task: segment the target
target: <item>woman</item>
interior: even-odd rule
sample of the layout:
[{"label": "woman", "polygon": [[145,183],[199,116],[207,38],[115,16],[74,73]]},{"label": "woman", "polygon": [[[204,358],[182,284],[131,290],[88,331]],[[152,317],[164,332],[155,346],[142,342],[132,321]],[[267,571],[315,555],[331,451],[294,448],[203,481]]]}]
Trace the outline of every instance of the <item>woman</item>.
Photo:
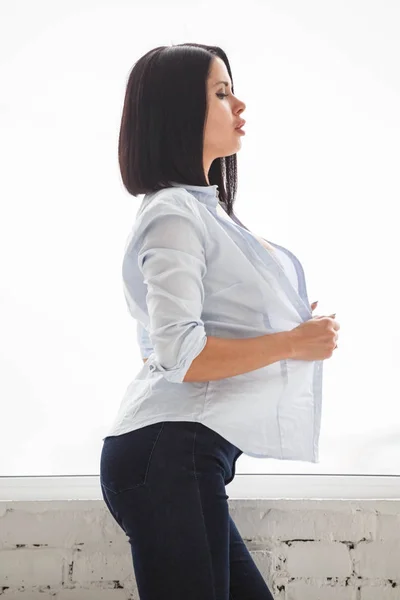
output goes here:
[{"label": "woman", "polygon": [[[124,290],[131,315],[138,321],[138,338],[145,364],[127,389],[114,423],[104,440],[100,469],[101,490],[108,509],[128,537],[140,600],[272,600],[272,596],[229,513],[225,486],[234,479],[236,459],[242,454],[317,461],[318,409],[321,369],[315,361],[330,357],[338,326],[330,319],[305,323],[311,315],[304,284],[298,292],[291,286],[289,269],[301,269],[296,258],[284,249],[253,236],[235,217],[233,207],[236,190],[236,154],[241,145],[244,103],[235,96],[229,60],[220,48],[189,44],[152,49],[135,64],[128,81],[119,138],[119,161],[123,182],[130,195],[146,194],[124,253]],[[266,414],[291,398],[282,394],[282,381],[289,390],[298,389],[297,416],[287,411],[278,420]],[[277,435],[296,420],[300,430],[284,443]],[[303,384],[309,391],[312,380],[316,409],[307,397],[307,407],[301,403]],[[292,373],[288,367],[290,357],[306,361]],[[289,329],[296,323],[293,308],[301,318],[294,337]],[[271,297],[271,276],[282,282]],[[270,295],[270,314],[263,306]],[[293,304],[292,310],[282,294],[286,293]],[[296,384],[295,376],[305,381]]]}]

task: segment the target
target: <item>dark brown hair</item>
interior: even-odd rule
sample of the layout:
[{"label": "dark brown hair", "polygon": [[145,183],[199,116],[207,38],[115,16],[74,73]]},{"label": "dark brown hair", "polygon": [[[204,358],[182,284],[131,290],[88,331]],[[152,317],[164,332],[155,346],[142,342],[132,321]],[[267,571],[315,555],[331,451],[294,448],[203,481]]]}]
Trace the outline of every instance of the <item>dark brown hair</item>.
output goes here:
[{"label": "dark brown hair", "polygon": [[[220,47],[191,43],[158,47],[149,51],[134,64],[128,78],[122,114],[118,145],[118,156],[121,175],[124,186],[131,195],[147,194],[170,186],[172,181],[192,185],[209,186],[204,172],[203,159],[204,132],[207,113],[207,83],[213,59],[217,56],[224,61],[232,82],[232,93],[234,93],[233,80],[227,55]],[[208,175],[210,185],[218,184],[219,198],[228,215],[232,215],[237,186],[237,158],[234,154],[230,156],[217,158],[212,162]]]}]

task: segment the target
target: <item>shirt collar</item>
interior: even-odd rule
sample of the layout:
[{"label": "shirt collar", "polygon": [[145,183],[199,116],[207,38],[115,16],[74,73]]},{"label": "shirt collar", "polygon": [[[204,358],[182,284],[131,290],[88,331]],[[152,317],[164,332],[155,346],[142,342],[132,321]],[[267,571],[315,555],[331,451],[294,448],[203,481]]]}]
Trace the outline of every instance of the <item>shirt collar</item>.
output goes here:
[{"label": "shirt collar", "polygon": [[218,185],[203,186],[189,185],[185,183],[170,182],[171,186],[176,187],[181,187],[185,189],[195,196],[197,200],[210,207],[215,209],[219,202],[219,196]]}]

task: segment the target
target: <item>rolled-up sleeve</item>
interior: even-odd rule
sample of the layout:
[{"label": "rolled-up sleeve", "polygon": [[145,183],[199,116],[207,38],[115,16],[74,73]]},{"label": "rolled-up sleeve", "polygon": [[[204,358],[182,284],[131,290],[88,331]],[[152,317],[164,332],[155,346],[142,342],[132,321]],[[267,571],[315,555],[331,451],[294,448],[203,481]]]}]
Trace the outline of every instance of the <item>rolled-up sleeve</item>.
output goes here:
[{"label": "rolled-up sleeve", "polygon": [[161,372],[168,381],[181,384],[192,362],[205,347],[207,340],[204,324],[201,318],[204,300],[203,279],[207,271],[205,253],[206,230],[204,225],[188,199],[172,195],[172,197],[152,203],[141,216],[141,223],[137,233],[136,244],[139,268],[143,275],[147,288],[146,301],[149,318],[149,337],[154,354],[149,362],[152,369]]}]

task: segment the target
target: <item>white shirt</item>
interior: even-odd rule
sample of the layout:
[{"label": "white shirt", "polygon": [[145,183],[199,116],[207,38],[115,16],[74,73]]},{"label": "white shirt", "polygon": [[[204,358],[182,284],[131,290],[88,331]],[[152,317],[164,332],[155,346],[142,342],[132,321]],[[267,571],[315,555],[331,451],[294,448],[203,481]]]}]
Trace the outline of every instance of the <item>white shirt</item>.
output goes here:
[{"label": "white shirt", "polygon": [[227,338],[248,338],[290,330],[313,317],[307,296],[304,272],[300,262],[289,250],[269,241],[276,251],[271,253],[233,216],[229,217],[219,204],[217,185],[196,186],[171,182],[171,187],[144,196],[126,245],[122,271],[124,292],[129,312],[137,322],[137,337],[142,357],[149,358],[127,387],[114,421],[106,436],[119,435],[161,421],[198,421],[212,429],[250,456],[318,463],[322,392],[322,362],[284,359],[250,372],[218,380],[199,382],[183,382],[184,378],[192,362],[205,347],[208,335]]}]

